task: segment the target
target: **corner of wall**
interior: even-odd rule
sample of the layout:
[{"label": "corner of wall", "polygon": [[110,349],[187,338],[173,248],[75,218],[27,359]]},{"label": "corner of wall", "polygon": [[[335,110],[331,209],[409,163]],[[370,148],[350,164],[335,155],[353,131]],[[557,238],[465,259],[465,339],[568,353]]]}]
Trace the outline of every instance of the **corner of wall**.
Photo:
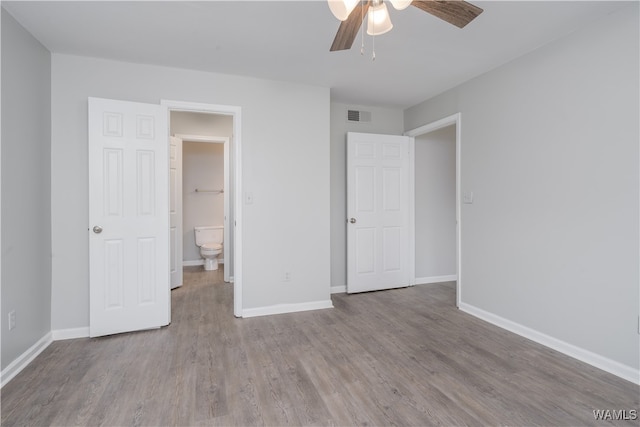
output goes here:
[{"label": "corner of wall", "polygon": [[[16,311],[16,328],[9,332],[2,321],[2,367],[6,368],[42,339],[42,334],[49,334],[51,329],[51,146],[51,53],[13,18],[6,10],[2,8],[1,42],[2,68],[2,166],[1,214],[2,242],[2,313]],[[38,268],[33,268],[33,258],[40,260]],[[35,248],[26,242],[40,242]],[[7,141],[20,141],[7,145]]]}]

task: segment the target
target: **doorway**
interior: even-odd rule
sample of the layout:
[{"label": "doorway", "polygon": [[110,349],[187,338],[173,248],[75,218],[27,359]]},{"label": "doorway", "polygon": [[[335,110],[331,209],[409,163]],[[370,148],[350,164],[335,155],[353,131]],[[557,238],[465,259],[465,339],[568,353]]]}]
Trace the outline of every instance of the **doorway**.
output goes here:
[{"label": "doorway", "polygon": [[[222,188],[218,186],[184,184],[191,186],[184,188],[183,198],[192,197],[197,201],[215,203],[215,198],[224,205],[223,213],[224,235],[223,251],[225,279],[234,282],[234,316],[242,317],[242,303],[241,212],[240,195],[241,188],[240,107],[215,105],[164,100],[160,103],[168,107],[170,134],[180,137],[188,144],[202,144],[212,146],[224,147],[224,176]],[[190,245],[193,232],[193,227],[184,227],[182,234],[187,242],[185,249]],[[198,225],[219,225],[211,223]],[[216,218],[212,217],[211,221],[216,222]]]},{"label": "doorway", "polygon": [[460,306],[461,296],[461,243],[460,182],[461,134],[460,130],[461,116],[459,113],[407,132],[405,135],[414,137],[413,158],[413,188],[412,229],[415,284],[423,284],[456,281],[456,305]]},{"label": "doorway", "polygon": [[225,263],[224,274],[224,282],[233,282],[233,233],[230,226],[233,219],[233,212],[230,200],[230,177],[232,170],[229,145],[233,132],[233,116],[208,113],[173,111],[170,114],[170,134],[180,140],[182,164],[180,175],[182,184],[182,235],[180,239],[183,245],[181,266],[203,265],[199,250],[195,243],[194,230],[197,226],[224,227],[223,252],[218,262]]}]

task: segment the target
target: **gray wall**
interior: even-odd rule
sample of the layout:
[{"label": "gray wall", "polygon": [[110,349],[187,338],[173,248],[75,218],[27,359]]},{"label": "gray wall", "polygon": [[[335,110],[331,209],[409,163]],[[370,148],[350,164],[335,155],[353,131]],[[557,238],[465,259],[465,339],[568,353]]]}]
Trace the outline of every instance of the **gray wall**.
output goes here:
[{"label": "gray wall", "polygon": [[[329,238],[329,89],[289,83],[59,54],[53,54],[52,59],[52,166],[53,279],[52,329],[87,327],[89,321],[87,160],[87,97],[91,96],[158,104],[163,99],[237,106],[242,107],[242,168],[244,191],[252,193],[254,203],[243,205],[243,309],[266,307],[279,304],[296,304],[329,300],[330,281]],[[285,268],[291,275],[291,281],[283,281]],[[268,255],[278,253],[277,259]]]},{"label": "gray wall", "polygon": [[456,126],[449,126],[415,138],[415,278],[420,279],[456,275],[456,173],[455,169],[456,153]]},{"label": "gray wall", "polygon": [[[346,286],[346,132],[354,132],[388,134],[401,135],[403,131],[403,110],[357,105],[350,105],[332,102],[331,107],[331,239],[331,286],[337,288]],[[371,112],[371,122],[347,122],[347,113],[349,109]]]},{"label": "gray wall", "polygon": [[[51,331],[51,207],[50,168],[51,110],[50,96],[51,82],[51,54],[17,23],[3,8],[1,13],[2,106],[1,223],[2,237],[1,242],[1,326],[1,349],[2,369]],[[16,310],[16,329],[8,331],[7,316],[10,310]]]},{"label": "gray wall", "polygon": [[638,4],[634,2],[620,12],[412,108],[405,111],[405,129],[412,129],[460,111],[462,115],[462,191],[474,191],[474,204],[462,206],[462,302],[481,309],[632,368],[638,370],[640,342],[638,332],[639,294],[639,55]]}]

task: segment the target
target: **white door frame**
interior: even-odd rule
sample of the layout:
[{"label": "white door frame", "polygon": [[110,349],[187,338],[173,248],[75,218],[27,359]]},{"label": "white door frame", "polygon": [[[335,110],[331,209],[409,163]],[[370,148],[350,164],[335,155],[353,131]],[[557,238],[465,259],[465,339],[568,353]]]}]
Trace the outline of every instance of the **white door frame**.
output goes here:
[{"label": "white door frame", "polygon": [[[223,239],[225,243],[230,242],[230,203],[229,201],[230,165],[229,144],[230,138],[225,137],[201,135],[179,134],[175,134],[176,137],[181,138],[185,142],[195,142],[224,144],[224,182],[223,186],[224,216],[224,235]],[[230,262],[231,257],[229,255],[229,244],[223,244],[223,256],[225,263]],[[230,282],[230,268],[224,268],[224,282]]]},{"label": "white door frame", "polygon": [[[234,279],[234,315],[237,317],[242,317],[242,227],[242,177],[241,122],[241,107],[235,106],[220,105],[168,100],[163,99],[160,104],[167,106],[168,114],[172,111],[194,112],[224,115],[229,115],[233,117],[233,133],[232,138],[233,144],[234,194],[234,255],[233,259]],[[225,206],[228,206],[227,200],[225,198]],[[225,197],[228,197],[228,192],[225,192]]]},{"label": "white door frame", "polygon": [[[462,291],[462,284],[461,267],[462,263],[461,250],[461,113],[457,113],[452,115],[406,132],[403,135],[417,137],[440,129],[455,124],[456,132],[456,240],[456,273],[457,277],[456,286],[456,306],[460,307]],[[410,262],[410,268],[413,273],[412,281],[412,285],[415,284],[415,143],[412,143],[410,150],[411,161],[410,172]]]}]

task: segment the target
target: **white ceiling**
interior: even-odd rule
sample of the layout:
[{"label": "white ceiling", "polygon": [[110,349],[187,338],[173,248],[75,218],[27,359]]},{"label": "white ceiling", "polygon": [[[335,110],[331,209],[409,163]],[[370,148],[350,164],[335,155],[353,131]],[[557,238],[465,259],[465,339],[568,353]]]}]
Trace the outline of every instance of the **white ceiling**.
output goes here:
[{"label": "white ceiling", "polygon": [[463,30],[450,25],[414,7],[399,12],[389,6],[394,27],[391,32],[375,38],[376,61],[371,60],[372,39],[365,37],[365,56],[360,55],[360,35],[350,51],[328,52],[339,23],[329,11],[326,1],[237,1],[150,1],[12,2],[2,1],[2,5],[51,52],[73,54],[303,83],[331,88],[332,100],[354,104],[374,105],[405,108],[420,102],[580,28],[629,3],[612,1],[471,1],[485,11]]}]

